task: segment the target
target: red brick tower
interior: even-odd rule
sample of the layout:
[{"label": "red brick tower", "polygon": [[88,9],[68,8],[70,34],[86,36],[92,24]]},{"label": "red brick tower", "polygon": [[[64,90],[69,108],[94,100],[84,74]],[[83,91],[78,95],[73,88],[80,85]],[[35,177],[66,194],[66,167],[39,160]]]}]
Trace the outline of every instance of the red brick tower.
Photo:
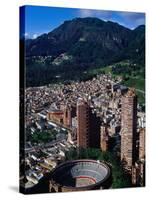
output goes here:
[{"label": "red brick tower", "polygon": [[95,113],[92,113],[92,111],[88,103],[89,102],[87,102],[83,100],[79,100],[77,104],[77,119],[78,123],[77,130],[77,143],[79,147],[86,148],[99,148],[100,143],[98,142],[100,141],[99,134],[99,126],[100,128],[99,122],[100,124],[99,118],[97,118]]},{"label": "red brick tower", "polygon": [[102,125],[100,129],[100,147],[102,151],[107,151],[108,149],[109,136],[108,133],[106,125]]},{"label": "red brick tower", "polygon": [[135,93],[134,89],[129,89],[127,93],[122,97],[122,107],[121,126],[121,159],[126,169],[130,170],[132,166],[135,162],[136,158],[136,140],[137,122],[137,97]]}]

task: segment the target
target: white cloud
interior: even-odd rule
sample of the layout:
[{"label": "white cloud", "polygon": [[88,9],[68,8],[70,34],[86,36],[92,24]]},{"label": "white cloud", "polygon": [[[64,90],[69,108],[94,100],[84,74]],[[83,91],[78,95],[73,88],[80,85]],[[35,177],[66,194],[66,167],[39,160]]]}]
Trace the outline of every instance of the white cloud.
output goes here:
[{"label": "white cloud", "polygon": [[137,25],[145,24],[145,17],[144,13],[140,13],[130,12],[122,12],[118,14],[120,15],[118,16],[123,17],[121,18],[127,22],[134,24],[134,26],[139,26]]},{"label": "white cloud", "polygon": [[82,9],[79,11],[80,17],[89,17],[93,16],[93,12],[90,10],[84,9],[86,10]]},{"label": "white cloud", "polygon": [[111,11],[107,11],[93,10],[84,9],[80,9],[78,13],[78,16],[83,18],[86,17],[96,17],[100,18],[104,20],[109,20],[112,16],[112,12]]},{"label": "white cloud", "polygon": [[29,38],[29,33],[25,32],[27,33],[24,33],[24,37],[27,38]]},{"label": "white cloud", "polygon": [[33,34],[32,39],[36,39],[38,36],[38,34]]},{"label": "white cloud", "polygon": [[130,12],[119,12],[119,15],[124,18],[130,20],[139,20],[144,18],[144,13],[140,13]]},{"label": "white cloud", "polygon": [[50,32],[46,30],[42,32],[41,32],[36,33],[38,32],[35,33],[30,34],[33,35],[29,38],[35,39],[43,34],[46,34]]},{"label": "white cloud", "polygon": [[128,27],[132,29],[133,27],[137,27],[138,25],[145,24],[145,17],[144,13],[127,12],[119,11],[111,11],[101,10],[83,9],[79,9],[78,13],[78,17],[83,17],[81,18],[88,17],[96,17],[101,19],[105,21],[111,21],[116,22],[124,26]]}]

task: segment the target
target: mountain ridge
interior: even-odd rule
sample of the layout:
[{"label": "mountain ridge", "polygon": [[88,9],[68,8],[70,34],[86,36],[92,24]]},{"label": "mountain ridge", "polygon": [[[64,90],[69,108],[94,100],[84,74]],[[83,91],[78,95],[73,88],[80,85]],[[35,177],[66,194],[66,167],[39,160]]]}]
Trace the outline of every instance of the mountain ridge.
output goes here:
[{"label": "mountain ridge", "polygon": [[[76,18],[72,20],[66,21],[62,24],[50,32],[46,34],[41,35],[35,39],[25,41],[26,48],[26,57],[27,79],[32,80],[34,72],[39,70],[41,75],[45,69],[46,73],[51,73],[47,76],[51,78],[58,74],[63,74],[67,72],[87,70],[88,68],[104,66],[117,62],[128,59],[134,62],[145,64],[145,26],[141,25],[132,30],[121,25],[115,22],[107,21],[106,22],[100,19],[96,18],[89,17],[87,18]],[[38,57],[42,57],[44,59],[39,59]],[[43,83],[48,82],[48,80]]]}]

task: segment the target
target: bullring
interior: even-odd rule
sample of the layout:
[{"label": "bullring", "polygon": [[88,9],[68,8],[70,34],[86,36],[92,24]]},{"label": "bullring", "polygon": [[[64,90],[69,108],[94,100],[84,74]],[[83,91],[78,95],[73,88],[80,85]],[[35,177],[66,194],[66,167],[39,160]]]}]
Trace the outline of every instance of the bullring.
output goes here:
[{"label": "bullring", "polygon": [[109,188],[111,185],[111,180],[112,174],[109,165],[101,161],[83,159],[81,160],[77,160],[67,161],[57,166],[51,173],[51,178],[49,182],[49,192],[54,192],[73,191],[92,190],[96,189],[100,189]]}]

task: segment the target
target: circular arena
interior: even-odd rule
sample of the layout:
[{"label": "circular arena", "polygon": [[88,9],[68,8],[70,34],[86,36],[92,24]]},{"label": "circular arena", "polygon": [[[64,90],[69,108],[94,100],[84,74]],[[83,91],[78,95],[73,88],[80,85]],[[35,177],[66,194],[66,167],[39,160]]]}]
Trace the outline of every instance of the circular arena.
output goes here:
[{"label": "circular arena", "polygon": [[76,191],[87,190],[100,189],[109,188],[111,185],[111,170],[109,166],[103,162],[102,161],[90,160],[82,159],[84,160],[78,160],[68,161],[63,163],[59,165],[53,170],[51,174],[51,178],[49,188],[50,192]]}]

